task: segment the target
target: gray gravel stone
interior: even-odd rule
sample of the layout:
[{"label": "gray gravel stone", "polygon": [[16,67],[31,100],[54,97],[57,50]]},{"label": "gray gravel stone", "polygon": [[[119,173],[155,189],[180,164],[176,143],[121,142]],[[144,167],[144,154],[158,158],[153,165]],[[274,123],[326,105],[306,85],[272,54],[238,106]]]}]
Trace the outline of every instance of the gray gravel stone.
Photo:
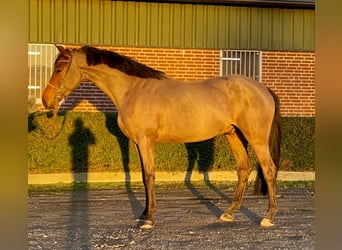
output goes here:
[{"label": "gray gravel stone", "polygon": [[44,193],[32,192],[28,198],[28,249],[35,249],[178,249],[315,249],[315,209],[313,188],[285,188],[278,191],[278,197],[279,211],[275,218],[276,224],[273,228],[261,228],[259,223],[268,206],[267,197],[255,196],[246,191],[241,209],[235,213],[235,221],[231,223],[222,223],[217,219],[228,206],[233,194],[231,190],[226,191],[212,186],[209,188],[201,188],[189,187],[189,189],[171,190],[156,190],[158,209],[155,214],[156,228],[149,230],[141,230],[138,226],[139,222],[137,218],[143,210],[144,203],[144,193],[142,189],[92,190],[84,190],[66,191],[59,193]]}]

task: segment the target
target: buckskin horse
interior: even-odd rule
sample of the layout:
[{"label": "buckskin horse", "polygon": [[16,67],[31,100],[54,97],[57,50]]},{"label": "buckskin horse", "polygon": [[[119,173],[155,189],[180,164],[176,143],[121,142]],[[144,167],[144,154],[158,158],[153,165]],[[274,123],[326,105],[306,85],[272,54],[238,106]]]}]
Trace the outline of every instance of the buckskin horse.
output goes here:
[{"label": "buckskin horse", "polygon": [[58,110],[59,102],[67,96],[85,80],[89,80],[102,90],[115,104],[118,114],[118,124],[123,133],[135,143],[141,162],[146,204],[143,215],[144,221],[140,228],[153,228],[155,224],[153,215],[156,210],[154,152],[156,143],[161,142],[186,143],[202,141],[223,134],[228,138],[235,159],[238,177],[237,187],[231,204],[228,208],[220,217],[221,221],[234,221],[234,210],[240,208],[248,179],[252,169],[247,152],[248,142],[254,151],[259,163],[259,171],[266,184],[269,201],[268,210],[259,224],[264,227],[274,226],[274,216],[278,209],[276,198],[276,179],[279,162],[280,140],[280,126],[279,99],[273,92],[262,84],[256,81],[243,76],[233,75],[190,82],[176,80],[162,72],[140,63],[128,57],[109,50],[104,50],[88,46],[84,46],[78,49],[69,49],[57,45],[59,52],[54,64],[54,71],[43,93],[42,100],[43,104],[46,108]]}]

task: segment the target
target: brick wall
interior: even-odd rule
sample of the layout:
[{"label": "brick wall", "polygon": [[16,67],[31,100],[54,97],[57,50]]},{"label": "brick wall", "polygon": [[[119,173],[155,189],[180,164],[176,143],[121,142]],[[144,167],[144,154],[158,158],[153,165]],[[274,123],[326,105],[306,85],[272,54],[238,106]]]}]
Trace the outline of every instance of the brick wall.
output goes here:
[{"label": "brick wall", "polygon": [[[281,112],[283,116],[315,116],[315,54],[311,52],[286,52],[262,51],[262,80],[264,84],[274,90],[280,98],[281,102]],[[142,63],[163,71],[170,76],[180,80],[195,80],[213,77],[220,75],[220,50],[216,50],[156,48],[140,48],[118,47],[111,47],[117,52],[131,57]],[[73,91],[66,99],[61,108],[62,110],[85,111],[91,112],[98,111],[112,111],[116,109],[108,98],[96,86],[91,83],[82,83],[80,87]]]},{"label": "brick wall", "polygon": [[281,101],[281,113],[285,116],[315,116],[315,54],[307,52],[282,52],[262,51],[262,82],[276,92]]}]

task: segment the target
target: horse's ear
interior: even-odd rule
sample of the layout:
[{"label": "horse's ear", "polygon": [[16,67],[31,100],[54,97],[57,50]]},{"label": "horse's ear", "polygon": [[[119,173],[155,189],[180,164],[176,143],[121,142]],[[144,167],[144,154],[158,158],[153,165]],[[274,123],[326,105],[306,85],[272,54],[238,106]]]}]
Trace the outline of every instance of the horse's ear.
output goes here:
[{"label": "horse's ear", "polygon": [[64,56],[69,57],[71,55],[71,51],[68,49],[67,49],[60,45],[55,44],[56,47],[60,53]]}]

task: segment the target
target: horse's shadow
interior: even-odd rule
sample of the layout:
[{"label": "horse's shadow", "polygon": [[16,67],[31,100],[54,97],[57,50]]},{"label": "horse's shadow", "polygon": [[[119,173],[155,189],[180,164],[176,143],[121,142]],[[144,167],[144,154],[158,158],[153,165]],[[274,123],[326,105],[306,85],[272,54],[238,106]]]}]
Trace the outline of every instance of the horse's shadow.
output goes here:
[{"label": "horse's shadow", "polygon": [[[186,174],[184,180],[185,185],[198,200],[207,207],[210,212],[218,218],[222,215],[223,211],[214,203],[206,198],[191,182],[191,176],[194,169],[197,164],[199,172],[203,173],[203,180],[207,187],[211,189],[215,193],[224,200],[231,204],[233,198],[230,198],[224,193],[214,184],[210,180],[209,176],[209,172],[214,162],[214,150],[215,138],[213,138],[208,140],[200,142],[192,143],[186,143],[185,146],[187,151],[188,157],[188,166]],[[241,212],[252,221],[258,225],[261,219],[261,218],[249,209],[242,205],[240,208],[240,212]]]},{"label": "horse's shadow", "polygon": [[129,157],[129,139],[123,134],[118,126],[117,121],[117,113],[111,112],[105,112],[106,122],[106,127],[109,131],[109,132],[115,136],[118,142],[120,149],[122,162],[125,175],[125,185],[130,203],[131,203],[131,207],[135,218],[140,218],[141,215],[144,208],[136,197],[132,189],[131,184],[131,179],[129,165],[130,160]]},{"label": "horse's shadow", "polygon": [[[205,205],[212,214],[219,218],[223,211],[219,208],[212,202],[206,199],[204,195],[191,183],[191,177],[197,162],[199,172],[203,173],[203,179],[207,186],[208,186],[216,192],[220,192],[215,186],[210,183],[208,171],[209,171],[213,163],[214,159],[214,139],[210,139],[205,141],[193,143],[186,143],[185,147],[187,151],[188,159],[188,165],[184,181],[185,186],[189,189],[194,196],[199,200],[201,204]],[[220,193],[221,198],[222,197],[222,193]]]}]

